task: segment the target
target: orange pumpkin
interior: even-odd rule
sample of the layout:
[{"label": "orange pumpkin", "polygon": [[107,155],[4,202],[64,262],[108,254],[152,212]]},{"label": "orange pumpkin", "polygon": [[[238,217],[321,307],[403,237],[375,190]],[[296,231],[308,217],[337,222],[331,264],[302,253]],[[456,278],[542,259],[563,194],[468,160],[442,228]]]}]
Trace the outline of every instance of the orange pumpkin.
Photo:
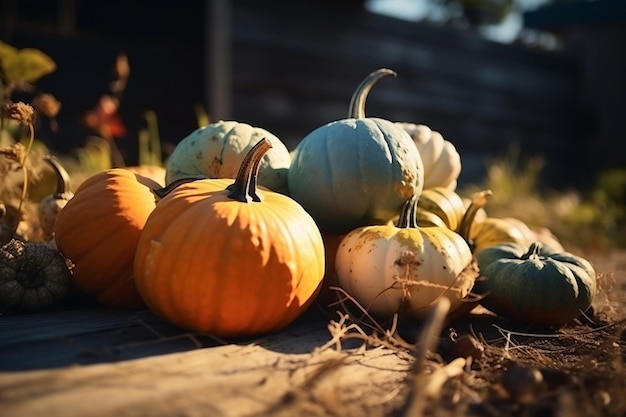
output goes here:
[{"label": "orange pumpkin", "polygon": [[161,186],[155,181],[122,168],[115,168],[100,172],[86,179],[77,189],[74,196],[58,214],[54,227],[57,249],[75,265],[73,271],[73,280],[76,286],[87,294],[95,297],[102,305],[113,308],[131,309],[145,307],[135,285],[133,274],[133,266],[135,251],[139,235],[149,215],[155,207],[157,198],[152,190]]},{"label": "orange pumpkin", "polygon": [[311,304],[320,289],[324,273],[324,246],[320,231],[310,215],[291,197],[255,186],[260,161],[272,143],[265,139],[260,141],[247,153],[235,180],[223,179],[203,179],[180,184],[162,199],[150,216],[140,236],[135,259],[135,276],[140,293],[151,310],[177,326],[193,331],[206,332],[222,337],[243,337],[264,334],[279,330],[292,322]]}]

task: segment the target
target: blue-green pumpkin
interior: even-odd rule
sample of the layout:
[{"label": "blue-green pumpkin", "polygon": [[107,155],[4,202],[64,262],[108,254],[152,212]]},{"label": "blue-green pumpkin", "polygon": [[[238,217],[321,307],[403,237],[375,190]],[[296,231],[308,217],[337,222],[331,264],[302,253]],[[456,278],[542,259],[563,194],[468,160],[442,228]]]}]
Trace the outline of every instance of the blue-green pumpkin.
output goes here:
[{"label": "blue-green pumpkin", "polygon": [[422,191],[424,182],[424,173],[422,159],[409,134],[394,123],[385,119],[365,117],[365,99],[370,89],[379,78],[396,73],[388,69],[380,69],[368,75],[353,94],[348,118],[335,121],[319,127],[302,139],[293,151],[291,164],[288,173],[288,183],[289,195],[303,206],[315,220],[322,231],[332,233],[346,233],[360,226],[385,224],[397,216],[405,202]]},{"label": "blue-green pumpkin", "polygon": [[591,306],[597,290],[597,277],[593,266],[588,260],[565,251],[558,252],[538,242],[525,246],[510,241],[485,248],[476,252],[475,256],[480,272],[480,278],[476,281],[473,292],[485,296],[480,304],[502,317],[538,325],[562,325],[580,316]]}]

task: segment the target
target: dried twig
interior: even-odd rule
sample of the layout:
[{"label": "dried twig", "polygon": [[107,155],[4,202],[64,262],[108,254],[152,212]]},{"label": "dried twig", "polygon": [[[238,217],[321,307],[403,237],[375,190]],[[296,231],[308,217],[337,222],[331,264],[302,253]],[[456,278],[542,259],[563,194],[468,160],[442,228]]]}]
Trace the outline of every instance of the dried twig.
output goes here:
[{"label": "dried twig", "polygon": [[450,310],[450,301],[446,298],[441,298],[437,303],[429,316],[426,324],[417,345],[417,349],[416,360],[413,369],[411,388],[403,415],[413,417],[418,417],[423,415],[426,408],[434,400],[439,397],[442,385],[450,378],[459,375],[463,372],[466,362],[465,358],[458,358],[431,374],[425,373],[426,363],[429,352],[434,352],[436,348],[438,340],[444,326],[446,317]]}]

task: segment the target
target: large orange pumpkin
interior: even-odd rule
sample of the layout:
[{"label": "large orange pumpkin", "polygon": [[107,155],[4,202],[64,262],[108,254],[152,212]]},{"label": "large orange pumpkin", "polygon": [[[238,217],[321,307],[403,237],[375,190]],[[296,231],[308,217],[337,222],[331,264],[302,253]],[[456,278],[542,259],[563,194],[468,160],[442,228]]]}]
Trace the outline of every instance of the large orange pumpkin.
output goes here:
[{"label": "large orange pumpkin", "polygon": [[324,273],[324,246],[320,231],[310,215],[290,197],[255,186],[260,161],[272,143],[265,139],[258,142],[246,155],[234,183],[232,179],[204,179],[180,184],[163,198],[150,216],[140,236],[135,259],[135,277],[140,293],[151,310],[179,327],[193,331],[206,332],[222,337],[245,337],[277,331],[294,321],[312,302],[320,289]]},{"label": "large orange pumpkin", "polygon": [[161,186],[153,180],[121,168],[115,168],[100,172],[86,179],[77,189],[74,196],[58,214],[55,224],[55,239],[58,250],[75,265],[73,269],[73,280],[76,286],[87,294],[95,297],[102,305],[113,308],[131,309],[145,307],[135,285],[133,274],[133,266],[135,251],[139,235],[149,215],[156,205],[157,198],[152,190]]}]

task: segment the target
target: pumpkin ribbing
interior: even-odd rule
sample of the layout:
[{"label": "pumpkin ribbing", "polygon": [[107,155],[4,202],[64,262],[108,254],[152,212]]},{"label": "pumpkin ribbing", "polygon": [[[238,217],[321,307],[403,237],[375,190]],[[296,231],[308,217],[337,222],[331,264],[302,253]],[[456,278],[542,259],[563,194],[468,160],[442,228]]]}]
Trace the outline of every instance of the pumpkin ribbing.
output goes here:
[{"label": "pumpkin ribbing", "polygon": [[95,296],[102,305],[115,308],[139,308],[145,306],[136,288],[133,276],[133,263],[136,246],[142,229],[149,215],[156,205],[156,198],[152,190],[161,186],[152,180],[122,168],[114,168],[96,174],[85,180],[76,191],[74,196],[60,212],[55,223],[55,239],[59,251],[74,264],[72,279],[78,288],[90,295]]},{"label": "pumpkin ribbing", "polygon": [[324,272],[324,248],[321,235],[312,218],[292,198],[256,186],[259,160],[271,144],[264,140],[256,144],[246,155],[235,180],[207,179],[182,183],[163,198],[148,220],[141,236],[135,259],[135,272],[139,290],[149,307],[156,313],[182,328],[212,333],[221,337],[240,337],[272,332],[289,324],[309,306],[320,288]]},{"label": "pumpkin ribbing", "polygon": [[289,194],[309,212],[324,232],[336,234],[344,234],[358,226],[386,223],[396,217],[404,202],[414,195],[420,194],[423,188],[423,172],[421,158],[409,135],[391,122],[382,118],[363,117],[365,96],[377,79],[394,72],[384,69],[373,72],[359,85],[352,98],[348,118],[331,122],[317,128],[302,139],[294,151],[288,173]]},{"label": "pumpkin ribbing", "polygon": [[509,318],[526,322],[547,325],[562,325],[584,313],[590,307],[597,290],[596,273],[592,265],[585,259],[566,252],[559,252],[536,241],[528,245],[522,245],[512,242],[504,242],[483,249],[475,253],[481,274],[481,279],[477,281],[475,290],[479,294],[485,294],[481,304],[495,313]]},{"label": "pumpkin ribbing", "polygon": [[470,249],[462,237],[446,227],[419,227],[417,215],[417,197],[413,197],[404,204],[397,225],[377,225],[360,227],[349,233],[342,241],[337,251],[336,264],[336,275],[340,286],[350,294],[364,307],[374,314],[388,317],[395,313],[405,314],[411,317],[420,318],[425,316],[437,299],[444,297],[449,299],[454,307],[459,307],[461,300],[470,292],[475,277],[462,272],[471,264],[472,257]]}]

